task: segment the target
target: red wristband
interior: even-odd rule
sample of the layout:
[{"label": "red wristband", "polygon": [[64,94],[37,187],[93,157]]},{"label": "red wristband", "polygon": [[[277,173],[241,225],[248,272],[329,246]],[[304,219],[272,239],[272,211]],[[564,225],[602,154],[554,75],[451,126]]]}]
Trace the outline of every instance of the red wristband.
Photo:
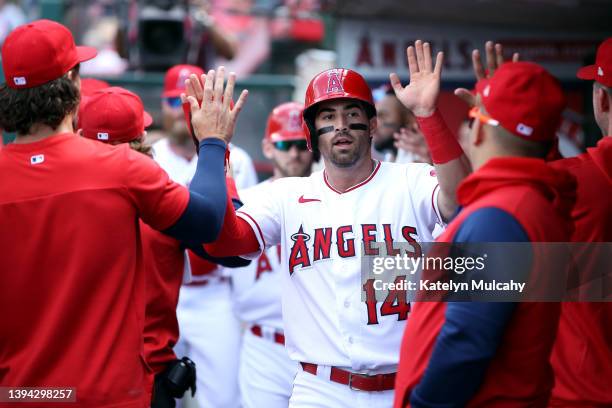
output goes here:
[{"label": "red wristband", "polygon": [[443,164],[458,158],[463,154],[463,150],[457,140],[448,127],[439,111],[437,109],[430,117],[416,117],[418,124],[428,146],[432,160],[434,164]]}]

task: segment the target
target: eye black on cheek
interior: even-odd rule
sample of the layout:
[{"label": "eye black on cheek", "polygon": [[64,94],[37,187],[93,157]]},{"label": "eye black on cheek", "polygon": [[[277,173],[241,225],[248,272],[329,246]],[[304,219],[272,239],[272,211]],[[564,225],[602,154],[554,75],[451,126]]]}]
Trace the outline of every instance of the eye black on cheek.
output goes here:
[{"label": "eye black on cheek", "polygon": [[317,130],[317,136],[331,132],[333,132],[335,128],[332,126],[326,126],[328,127],[324,127]]},{"label": "eye black on cheek", "polygon": [[356,130],[361,130],[365,131],[368,129],[367,125],[359,123],[354,123],[356,124],[349,124],[349,129]]}]

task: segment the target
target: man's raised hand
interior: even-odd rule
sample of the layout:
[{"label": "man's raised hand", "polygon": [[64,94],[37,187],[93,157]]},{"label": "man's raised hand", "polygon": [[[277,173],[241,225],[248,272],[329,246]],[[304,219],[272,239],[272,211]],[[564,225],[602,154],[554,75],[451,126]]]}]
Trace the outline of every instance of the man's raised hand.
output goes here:
[{"label": "man's raised hand", "polygon": [[[485,44],[485,56],[487,69],[485,69],[481,59],[480,51],[478,49],[474,49],[472,53],[472,64],[476,80],[479,81],[482,79],[490,78],[499,67],[504,63],[503,50],[503,46],[498,43],[493,44],[493,41],[487,41]],[[457,88],[453,93],[460,98],[470,106],[476,106],[476,100],[475,95],[471,93],[468,89],[462,88]],[[514,53],[512,57],[512,62],[517,62],[519,59],[519,53]]]},{"label": "man's raised hand", "polygon": [[186,81],[186,94],[181,94],[182,103],[189,103],[191,114],[191,122],[195,136],[200,141],[209,138],[218,138],[229,144],[232,138],[237,118],[246,100],[248,94],[248,90],[243,90],[236,103],[232,105],[232,100],[236,77],[234,73],[230,73],[225,85],[225,69],[222,65],[215,71],[211,70],[200,78],[192,74]]},{"label": "man's raised hand", "polygon": [[417,39],[414,46],[407,47],[407,55],[410,77],[410,83],[405,87],[403,87],[397,74],[392,72],[390,75],[390,81],[396,95],[405,107],[412,111],[416,116],[423,117],[431,116],[435,111],[440,88],[442,64],[444,56],[442,52],[438,52],[434,66],[432,62],[432,56],[430,44]]}]

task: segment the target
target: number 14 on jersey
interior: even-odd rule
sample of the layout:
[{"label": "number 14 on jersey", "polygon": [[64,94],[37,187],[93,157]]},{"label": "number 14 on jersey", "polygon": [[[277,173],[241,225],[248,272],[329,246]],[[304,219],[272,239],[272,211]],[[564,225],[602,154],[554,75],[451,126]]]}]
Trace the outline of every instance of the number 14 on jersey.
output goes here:
[{"label": "number 14 on jersey", "polygon": [[[410,312],[410,304],[407,300],[407,294],[405,289],[401,290],[390,290],[387,296],[380,306],[380,315],[385,316],[397,314],[397,320],[400,321],[406,320],[409,312]],[[379,302],[376,301],[376,290],[374,286],[375,279],[368,279],[363,286],[363,290],[365,291],[365,301],[367,309],[368,319],[368,325],[378,324],[378,306]],[[397,276],[394,283],[398,284],[406,278],[406,276]]]}]

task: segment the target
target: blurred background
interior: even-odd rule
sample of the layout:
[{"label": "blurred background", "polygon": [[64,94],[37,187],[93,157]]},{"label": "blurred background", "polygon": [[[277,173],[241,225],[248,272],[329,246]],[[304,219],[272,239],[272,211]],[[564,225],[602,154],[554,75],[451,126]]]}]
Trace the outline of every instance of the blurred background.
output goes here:
[{"label": "blurred background", "polygon": [[[457,86],[472,88],[474,81],[470,55],[473,48],[482,49],[486,40],[501,42],[507,55],[520,51],[521,59],[541,63],[558,77],[567,93],[569,105],[560,131],[569,150],[577,152],[595,144],[600,136],[591,116],[590,84],[577,80],[574,74],[579,66],[592,62],[597,44],[612,34],[612,1],[608,0],[375,0],[98,0],[92,1],[40,0],[0,1],[0,44],[13,28],[30,20],[46,18],[61,22],[71,29],[78,44],[93,46],[99,50],[98,58],[81,65],[81,77],[94,77],[131,89],[141,96],[156,125],[160,126],[160,100],[164,71],[175,64],[186,63],[202,66],[205,70],[223,64],[238,74],[239,88],[249,88],[249,100],[239,120],[234,141],[250,153],[262,178],[271,169],[262,156],[260,144],[268,114],[275,105],[290,100],[303,101],[305,87],[316,73],[334,66],[352,68],[363,74],[377,94],[383,91],[390,72],[397,72],[404,82],[408,80],[405,47],[417,39],[429,40],[435,50],[446,52],[441,109],[452,129],[458,131],[466,117],[467,107],[451,93]],[[6,144],[12,135],[4,135]]]}]

